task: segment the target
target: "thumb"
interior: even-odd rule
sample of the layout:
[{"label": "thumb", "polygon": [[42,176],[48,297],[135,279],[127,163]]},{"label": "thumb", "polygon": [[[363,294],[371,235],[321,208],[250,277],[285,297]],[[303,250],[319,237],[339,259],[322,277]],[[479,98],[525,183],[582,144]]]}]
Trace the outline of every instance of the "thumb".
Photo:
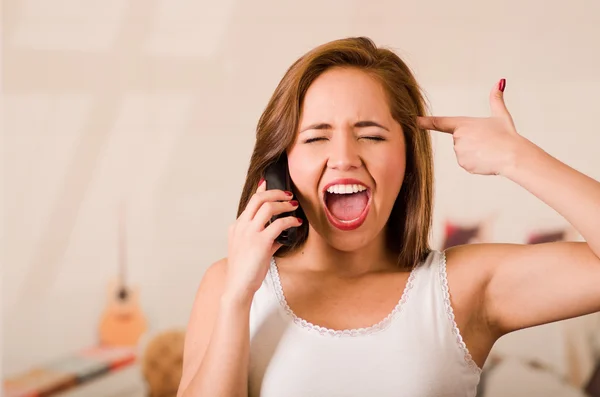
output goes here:
[{"label": "thumb", "polygon": [[504,91],[506,84],[506,79],[501,79],[494,87],[490,93],[490,105],[492,116],[499,117],[510,117],[510,113],[506,107],[504,100]]},{"label": "thumb", "polygon": [[282,247],[284,245],[280,243],[278,243],[275,241],[274,240],[272,247],[271,246],[270,256],[274,256],[278,249]]}]

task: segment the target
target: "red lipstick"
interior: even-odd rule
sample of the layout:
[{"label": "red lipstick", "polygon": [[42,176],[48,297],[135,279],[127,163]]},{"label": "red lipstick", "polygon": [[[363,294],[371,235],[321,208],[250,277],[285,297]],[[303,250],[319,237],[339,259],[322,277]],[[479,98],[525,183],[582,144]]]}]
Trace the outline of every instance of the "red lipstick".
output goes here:
[{"label": "red lipstick", "polygon": [[[357,179],[349,178],[342,178],[331,181],[324,186],[322,200],[323,200],[323,204],[327,218],[332,225],[338,229],[344,231],[350,231],[359,228],[365,221],[369,212],[371,203],[371,188],[365,183]],[[328,210],[326,196],[328,187],[339,184],[340,185],[360,185],[366,187],[367,200],[367,204],[359,216],[352,220],[341,220],[337,218]]]}]

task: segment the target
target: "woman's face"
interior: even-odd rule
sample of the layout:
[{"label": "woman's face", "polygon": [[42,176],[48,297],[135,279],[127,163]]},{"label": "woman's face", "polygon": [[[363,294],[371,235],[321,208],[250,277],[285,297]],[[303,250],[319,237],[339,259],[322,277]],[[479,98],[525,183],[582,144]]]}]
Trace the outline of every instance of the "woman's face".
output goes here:
[{"label": "woman's face", "polygon": [[317,78],[307,91],[302,108],[302,114],[296,139],[288,154],[290,176],[295,186],[297,198],[308,219],[310,227],[335,248],[344,251],[351,251],[362,247],[378,237],[386,224],[403,181],[405,169],[405,142],[402,128],[392,117],[384,88],[375,78],[361,70],[349,68],[335,68],[327,71]]}]

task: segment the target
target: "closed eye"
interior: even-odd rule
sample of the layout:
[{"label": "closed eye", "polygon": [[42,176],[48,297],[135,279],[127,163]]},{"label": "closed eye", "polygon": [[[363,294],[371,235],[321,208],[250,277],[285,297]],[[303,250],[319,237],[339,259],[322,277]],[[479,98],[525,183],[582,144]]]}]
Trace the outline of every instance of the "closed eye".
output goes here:
[{"label": "closed eye", "polygon": [[324,137],[316,137],[314,138],[310,138],[305,140],[304,143],[309,143],[319,141],[323,141],[328,139]]},{"label": "closed eye", "polygon": [[375,141],[385,141],[385,138],[378,136],[362,136],[364,137],[359,137],[361,138],[370,140]]},{"label": "closed eye", "polygon": [[[361,136],[363,137],[359,137],[359,139],[366,139],[368,140],[377,142],[378,141],[385,141],[386,139],[380,136]],[[323,137],[317,137],[313,138],[305,139],[304,143],[310,143],[320,141],[324,141],[328,139],[329,138]]]}]

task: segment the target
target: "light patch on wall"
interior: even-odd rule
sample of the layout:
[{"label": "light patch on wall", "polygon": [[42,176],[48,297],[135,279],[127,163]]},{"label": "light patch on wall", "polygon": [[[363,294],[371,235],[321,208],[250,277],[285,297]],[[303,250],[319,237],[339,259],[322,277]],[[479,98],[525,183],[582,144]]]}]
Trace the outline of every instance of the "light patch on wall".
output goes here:
[{"label": "light patch on wall", "polygon": [[216,2],[200,2],[189,0],[161,0],[158,4],[156,15],[156,25],[148,45],[148,51],[161,55],[184,56],[198,56],[207,58],[214,57],[223,44],[235,4],[235,0],[224,0]]},{"label": "light patch on wall", "polygon": [[20,21],[15,22],[15,30],[10,44],[15,46],[38,50],[63,50],[93,52],[106,50],[111,48],[125,16],[129,3],[119,0],[107,0],[96,2],[72,0],[47,1],[43,0],[28,0],[23,2],[19,11]]},{"label": "light patch on wall", "polygon": [[5,276],[12,281],[6,284],[3,296],[3,310],[10,312],[15,302],[19,288],[34,264],[33,259],[47,228],[55,198],[60,193],[65,175],[71,164],[72,154],[80,142],[81,133],[90,111],[91,97],[84,95],[61,95],[36,94],[32,95],[8,95],[4,97],[4,125],[9,134],[5,134],[4,142],[7,148],[5,160],[6,170],[4,183],[6,189],[12,193],[4,197],[5,209],[4,223],[6,231],[6,254],[12,261],[4,267]]}]

